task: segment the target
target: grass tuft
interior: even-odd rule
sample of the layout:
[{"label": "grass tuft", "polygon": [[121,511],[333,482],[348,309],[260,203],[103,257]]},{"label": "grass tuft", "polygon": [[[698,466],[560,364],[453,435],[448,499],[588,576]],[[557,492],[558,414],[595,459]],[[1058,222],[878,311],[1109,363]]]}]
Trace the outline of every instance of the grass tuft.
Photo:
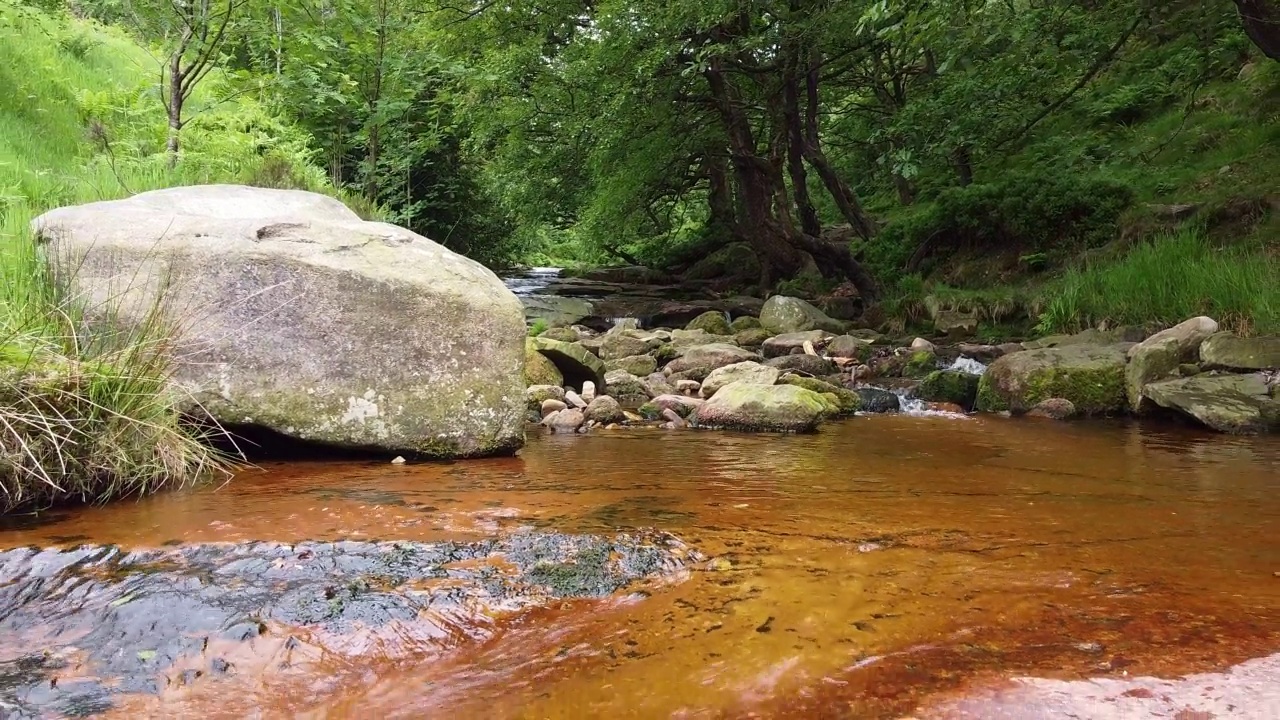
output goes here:
[{"label": "grass tuft", "polygon": [[1045,333],[1072,332],[1106,323],[1111,325],[1160,323],[1167,326],[1198,315],[1211,316],[1227,329],[1244,334],[1280,332],[1280,259],[1262,249],[1239,246],[1220,248],[1208,242],[1200,229],[1190,228],[1171,234],[1157,236],[1134,247],[1116,263],[1075,268],[1045,288],[1037,330]]}]

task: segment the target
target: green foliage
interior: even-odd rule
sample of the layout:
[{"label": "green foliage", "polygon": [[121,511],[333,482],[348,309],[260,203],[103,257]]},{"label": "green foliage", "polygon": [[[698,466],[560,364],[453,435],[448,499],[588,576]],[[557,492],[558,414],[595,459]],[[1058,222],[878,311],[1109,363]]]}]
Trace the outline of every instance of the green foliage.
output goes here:
[{"label": "green foliage", "polygon": [[542,318],[536,318],[529,328],[527,333],[529,337],[537,337],[548,331],[548,324],[546,320]]},{"label": "green foliage", "polygon": [[64,501],[95,502],[150,493],[162,488],[186,485],[228,471],[228,459],[209,448],[207,433],[181,421],[180,400],[170,381],[176,354],[162,301],[137,325],[105,333],[85,331],[91,317],[111,310],[108,306],[90,307],[83,297],[67,297],[61,290],[67,278],[55,280],[27,231],[30,215],[9,211],[0,227],[0,513]]},{"label": "green foliage", "polygon": [[1116,237],[1119,217],[1131,202],[1132,192],[1128,187],[1105,178],[1064,173],[1042,172],[1030,174],[1011,174],[998,181],[944,190],[932,203],[893,224],[871,243],[866,255],[870,266],[887,276],[902,269],[915,250],[928,241],[932,249],[922,266],[925,270],[958,251],[998,252],[1012,250],[1020,253],[1095,247]]},{"label": "green foliage", "polygon": [[1105,322],[1115,325],[1152,323],[1173,324],[1197,315],[1211,315],[1227,328],[1242,332],[1280,332],[1280,260],[1266,251],[1244,247],[1218,247],[1208,241],[1200,230],[1188,229],[1172,235],[1157,236],[1136,246],[1117,262],[1076,268],[1044,290],[1044,309],[1038,328],[1042,333],[1071,332]]}]

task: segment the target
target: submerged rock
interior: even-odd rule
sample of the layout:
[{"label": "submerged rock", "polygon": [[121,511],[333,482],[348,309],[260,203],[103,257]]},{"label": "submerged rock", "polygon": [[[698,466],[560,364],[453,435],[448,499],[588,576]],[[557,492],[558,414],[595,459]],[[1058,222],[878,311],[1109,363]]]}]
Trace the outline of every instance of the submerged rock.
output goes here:
[{"label": "submerged rock", "polygon": [[[0,552],[0,632],[13,647],[31,647],[30,657],[0,662],[0,715],[11,717],[76,716],[111,710],[116,694],[158,694],[167,684],[201,682],[235,670],[234,659],[272,652],[271,647],[312,645],[302,656],[328,654],[353,660],[371,643],[403,659],[444,652],[469,636],[482,640],[494,615],[523,611],[560,598],[602,598],[645,579],[671,575],[699,556],[671,535],[644,531],[614,536],[532,533],[470,543],[340,542],[209,544],[158,550],[128,551],[109,546],[86,546],[68,550],[24,548]],[[65,678],[66,656],[79,664],[76,674]]]},{"label": "submerged rock", "polygon": [[404,228],[363,220],[336,199],[310,192],[207,184],[146,192],[127,199],[55,209],[35,219],[33,229],[74,287],[108,321],[131,327],[148,321],[156,310],[178,329],[176,381],[193,394],[193,412],[207,413],[224,424],[260,426],[297,439],[343,446],[386,448],[442,457],[480,455],[514,450],[523,442],[525,313],[520,301],[489,269]]},{"label": "submerged rock", "polygon": [[1125,386],[1125,363],[1128,344],[1102,345],[1072,345],[1023,351],[1004,356],[993,363],[980,381],[977,403],[978,410],[985,412],[1011,411],[1016,414],[1025,413],[1043,401],[1052,398],[1061,398],[1071,401],[1080,413],[1087,415],[1103,415],[1121,412],[1127,405]]},{"label": "submerged rock", "polygon": [[1030,417],[1036,417],[1062,421],[1075,417],[1079,413],[1071,401],[1061,398],[1050,398],[1039,403],[1026,414]]},{"label": "submerged rock", "polygon": [[792,385],[756,385],[744,383],[733,383],[722,388],[709,400],[699,407],[694,415],[695,422],[702,427],[757,432],[810,432],[816,429],[822,420],[838,411],[836,404],[817,393]]}]

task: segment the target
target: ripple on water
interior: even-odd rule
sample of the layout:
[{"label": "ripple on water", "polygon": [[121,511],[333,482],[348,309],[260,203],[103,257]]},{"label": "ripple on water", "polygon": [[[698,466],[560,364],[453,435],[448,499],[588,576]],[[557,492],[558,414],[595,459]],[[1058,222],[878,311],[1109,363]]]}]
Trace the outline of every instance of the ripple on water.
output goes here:
[{"label": "ripple on water", "polygon": [[[206,676],[190,685],[115,699],[120,717],[262,709],[284,716],[324,712],[330,717],[414,717],[432,713],[460,717],[896,717],[927,714],[957,692],[1000,686],[1012,677],[1046,677],[1064,681],[1217,671],[1280,651],[1280,472],[1280,444],[1274,439],[1223,438],[1177,428],[1115,423],[1044,423],[975,416],[967,421],[879,415],[855,418],[811,436],[762,436],[645,430],[534,438],[520,457],[440,465],[280,464],[245,473],[225,487],[67,513],[46,523],[0,532],[0,544],[47,546],[68,538],[131,548],[226,542],[332,540],[475,542],[527,532],[613,533],[647,527],[668,531],[708,556],[681,581],[606,600],[565,600],[539,606],[442,655],[380,660],[374,644],[348,669],[303,656],[308,637],[293,651],[258,638],[239,667],[272,667],[269,683],[251,671]],[[1023,694],[1012,707],[1031,708],[1039,696]]]}]

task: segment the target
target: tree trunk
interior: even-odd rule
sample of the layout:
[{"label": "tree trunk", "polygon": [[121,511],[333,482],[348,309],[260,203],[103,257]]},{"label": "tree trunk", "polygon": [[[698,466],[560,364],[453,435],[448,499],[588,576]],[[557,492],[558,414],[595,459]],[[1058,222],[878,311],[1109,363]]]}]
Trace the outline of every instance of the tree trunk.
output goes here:
[{"label": "tree trunk", "polygon": [[821,234],[821,223],[808,191],[804,154],[805,134],[799,99],[798,60],[793,58],[788,62],[783,91],[784,120],[787,134],[787,165],[795,204],[799,217],[802,232],[816,237]]},{"label": "tree trunk", "polygon": [[1273,0],[1235,0],[1247,36],[1271,59],[1280,61],[1280,4]]},{"label": "tree trunk", "polygon": [[974,176],[971,154],[967,147],[963,146],[957,146],[952,153],[952,157],[961,187],[967,187],[973,184]]},{"label": "tree trunk", "polygon": [[876,234],[875,224],[863,210],[856,196],[846,183],[839,177],[821,149],[817,115],[820,99],[818,86],[820,71],[816,62],[810,67],[806,77],[808,112],[806,139],[804,146],[804,156],[811,166],[816,170],[843,216],[857,234],[867,240]]},{"label": "tree trunk", "polygon": [[730,159],[744,217],[738,224],[738,233],[753,246],[762,262],[762,284],[770,287],[780,278],[792,275],[799,269],[801,260],[798,251],[789,243],[789,233],[774,216],[773,168],[767,159],[759,155],[753,131],[736,91],[726,79],[721,61],[713,58],[704,72],[729,144]]},{"label": "tree trunk", "polygon": [[177,166],[180,148],[180,134],[182,127],[182,113],[184,103],[182,57],[178,52],[170,57],[169,82],[169,94],[167,107],[168,125],[169,129],[167,142],[168,162],[171,169]]},{"label": "tree trunk", "polygon": [[915,200],[915,189],[914,185],[908,178],[897,172],[893,172],[892,175],[893,182],[899,198],[900,204],[905,206],[909,206],[913,204]]}]

